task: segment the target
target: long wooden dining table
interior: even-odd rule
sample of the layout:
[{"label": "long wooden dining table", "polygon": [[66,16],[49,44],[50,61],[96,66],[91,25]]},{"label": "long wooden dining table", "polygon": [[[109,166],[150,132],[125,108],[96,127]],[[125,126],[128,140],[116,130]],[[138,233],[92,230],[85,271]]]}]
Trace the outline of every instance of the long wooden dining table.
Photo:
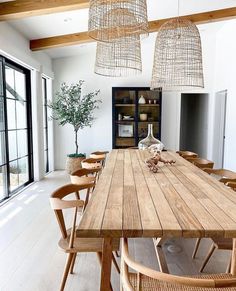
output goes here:
[{"label": "long wooden dining table", "polygon": [[82,237],[103,237],[103,249],[100,290],[106,291],[110,290],[111,261],[112,257],[112,239],[125,237],[129,238],[142,237],[150,238],[157,237],[161,238],[178,237],[192,238],[211,237],[222,237],[233,238],[233,246],[231,272],[236,276],[236,229],[236,193],[203,171],[173,152],[162,152],[162,156],[167,159],[173,159],[177,162],[172,165],[161,164],[158,173],[152,173],[144,162],[151,155],[146,151],[131,149],[118,150],[112,150],[79,225],[77,234]]}]

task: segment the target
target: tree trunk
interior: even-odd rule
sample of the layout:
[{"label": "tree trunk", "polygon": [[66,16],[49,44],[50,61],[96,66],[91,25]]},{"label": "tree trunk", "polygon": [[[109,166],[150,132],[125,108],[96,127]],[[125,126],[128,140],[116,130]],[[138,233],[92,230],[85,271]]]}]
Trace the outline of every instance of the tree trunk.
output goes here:
[{"label": "tree trunk", "polygon": [[76,150],[76,154],[78,154],[78,130],[74,130],[75,134],[75,142]]}]

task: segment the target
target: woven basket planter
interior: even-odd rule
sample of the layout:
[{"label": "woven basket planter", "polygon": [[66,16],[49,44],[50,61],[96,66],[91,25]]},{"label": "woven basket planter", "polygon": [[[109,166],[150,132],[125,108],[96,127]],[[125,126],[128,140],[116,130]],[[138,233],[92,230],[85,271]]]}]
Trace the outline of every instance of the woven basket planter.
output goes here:
[{"label": "woven basket planter", "polygon": [[81,168],[82,168],[81,162],[86,158],[84,157],[67,157],[66,164],[66,170],[68,174],[70,174],[75,171]]}]

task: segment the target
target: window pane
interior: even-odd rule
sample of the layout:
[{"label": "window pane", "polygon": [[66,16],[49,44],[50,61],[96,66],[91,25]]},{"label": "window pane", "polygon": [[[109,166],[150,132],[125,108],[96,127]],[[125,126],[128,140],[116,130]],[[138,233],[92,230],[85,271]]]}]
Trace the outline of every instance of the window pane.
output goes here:
[{"label": "window pane", "polygon": [[13,93],[15,88],[14,81],[14,69],[11,68],[7,66],[5,67],[6,71],[5,69],[6,81],[6,95],[7,97],[15,99],[14,95]]},{"label": "window pane", "polygon": [[5,138],[5,134],[4,132],[0,132],[0,165],[5,164],[6,160],[5,151],[6,153]]},{"label": "window pane", "polygon": [[21,101],[22,100],[26,100],[26,92],[25,87],[26,89],[25,75],[23,73],[16,71],[15,72],[15,88],[17,99],[17,100]]},{"label": "window pane", "polygon": [[18,152],[18,158],[22,157],[23,156],[27,155],[28,151],[27,140],[27,130],[20,130],[18,131],[17,132],[17,136]]},{"label": "window pane", "polygon": [[8,125],[8,129],[16,129],[16,113],[15,109],[16,103],[14,100],[8,99],[7,100],[7,115]]},{"label": "window pane", "polygon": [[19,185],[19,177],[18,172],[17,161],[16,161],[9,163],[10,169],[10,191],[12,191],[18,187]]},{"label": "window pane", "polygon": [[28,157],[20,159],[18,161],[19,182],[19,185],[21,185],[25,183],[29,180],[29,176],[28,163]]},{"label": "window pane", "polygon": [[4,112],[4,100],[1,96],[0,98],[0,130],[4,130],[5,128],[5,124],[4,115],[5,117]]},{"label": "window pane", "polygon": [[6,166],[2,166],[1,168],[0,166],[0,200],[1,200],[7,196],[6,190],[7,188],[7,175]]},{"label": "window pane", "polygon": [[13,160],[17,158],[17,152],[16,135],[16,131],[10,131],[8,132],[9,148],[9,160]]},{"label": "window pane", "polygon": [[16,103],[17,117],[17,127],[18,129],[22,128],[26,128],[27,127],[26,112],[26,102],[17,101]]},{"label": "window pane", "polygon": [[4,94],[3,89],[3,78],[2,69],[3,65],[2,64],[2,60],[0,63],[0,96],[3,96],[3,92]]},{"label": "window pane", "polygon": [[47,138],[48,140],[47,132],[48,134],[46,127],[44,130],[44,150],[48,149],[48,141]]}]

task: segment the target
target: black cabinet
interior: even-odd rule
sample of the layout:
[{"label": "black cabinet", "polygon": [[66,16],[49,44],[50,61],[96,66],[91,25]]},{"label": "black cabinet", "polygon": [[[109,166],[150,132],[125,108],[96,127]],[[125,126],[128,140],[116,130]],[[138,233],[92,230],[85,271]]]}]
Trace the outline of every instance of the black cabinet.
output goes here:
[{"label": "black cabinet", "polygon": [[148,128],[148,124],[153,124],[153,133],[156,138],[161,139],[161,108],[162,94],[161,90],[155,91],[151,91],[149,87],[112,87],[112,104],[113,108],[112,112],[113,132],[113,148],[119,148],[136,147],[139,141],[147,136]]}]

